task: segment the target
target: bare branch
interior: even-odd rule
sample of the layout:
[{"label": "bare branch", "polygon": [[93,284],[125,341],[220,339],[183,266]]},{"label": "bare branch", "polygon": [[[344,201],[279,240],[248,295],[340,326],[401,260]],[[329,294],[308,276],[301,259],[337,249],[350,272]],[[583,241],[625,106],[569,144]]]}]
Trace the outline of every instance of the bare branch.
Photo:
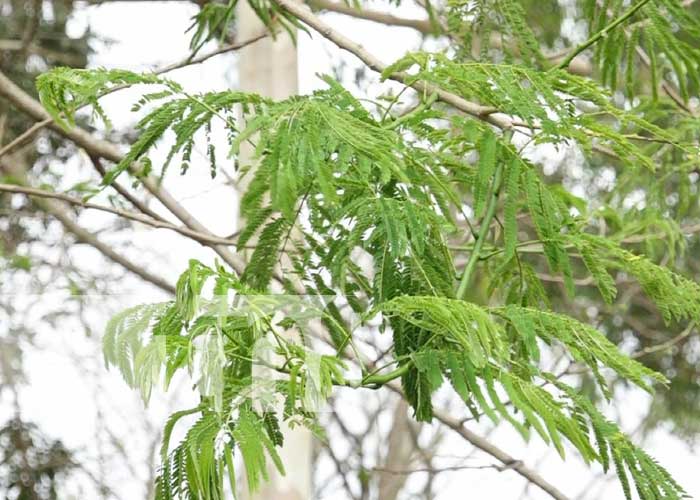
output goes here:
[{"label": "bare branch", "polygon": [[427,35],[435,35],[439,34],[439,27],[434,26],[428,19],[411,19],[398,17],[387,13],[364,8],[355,8],[348,4],[330,0],[309,0],[308,3],[311,8],[345,15],[364,20],[392,26],[411,28]]},{"label": "bare branch", "polygon": [[50,119],[47,119],[40,122],[35,123],[28,129],[0,149],[0,158],[1,158],[15,151],[20,147],[27,144],[36,133],[50,124],[54,120]]},{"label": "bare branch", "polygon": [[159,69],[153,73],[159,75],[178,69],[202,63],[216,56],[226,53],[236,51],[251,45],[271,35],[268,31],[264,31],[247,39],[242,41],[224,45],[210,52],[197,57],[189,57],[181,61],[169,65]]},{"label": "bare branch", "polygon": [[636,359],[651,354],[666,351],[664,350],[669,350],[689,336],[695,327],[695,322],[692,320],[682,332],[669,340],[653,346],[650,346],[635,352],[630,355],[631,358]]},{"label": "bare branch", "polygon": [[338,474],[343,482],[343,486],[350,497],[354,500],[359,500],[358,496],[354,494],[353,490],[347,478],[347,472],[345,469],[344,465],[346,465],[336,454],[329,442],[325,442],[323,445],[329,457],[333,463]]},{"label": "bare branch", "polygon": [[529,468],[521,461],[515,458],[489,441],[470,430],[465,427],[462,422],[448,415],[435,410],[434,415],[436,419],[457,433],[471,444],[495,458],[508,467],[512,469],[532,483],[538,486],[556,500],[568,500],[567,496],[554,486],[548,482],[534,470]]},{"label": "bare branch", "polygon": [[[113,188],[123,197],[127,200],[137,209],[144,214],[156,220],[165,221],[161,216],[151,209],[128,190],[115,180],[109,185]],[[91,162],[94,167],[101,177],[104,177],[107,173],[99,157],[93,156],[89,156]]]},{"label": "bare branch", "polygon": [[42,0],[33,0],[28,7],[29,15],[22,37],[21,44],[21,51],[25,53],[33,40],[39,27],[41,16]]},{"label": "bare branch", "polygon": [[[112,249],[111,246],[105,243],[75,222],[58,201],[51,199],[38,199],[34,201],[41,209],[59,221],[67,231],[73,234],[79,242],[85,243],[91,246],[97,250],[110,260],[155,286],[170,294],[175,294],[175,287],[161,277],[151,273],[140,266]],[[24,177],[23,172],[14,166],[3,163],[2,168],[21,181]]]},{"label": "bare branch", "polygon": [[[445,21],[439,21],[436,26],[427,19],[411,19],[398,17],[387,13],[364,8],[355,8],[349,5],[331,0],[307,0],[307,4],[314,9],[341,14],[356,18],[390,26],[411,28],[425,35],[439,35],[448,31]],[[593,69],[590,63],[585,57],[575,57],[568,65],[567,70],[573,74],[584,75],[589,75]],[[502,48],[504,43],[504,35],[497,33],[491,33],[489,40],[491,47]],[[546,56],[555,64],[560,63],[569,51]],[[422,4],[425,2],[417,2]]]},{"label": "bare branch", "polygon": [[80,56],[65,52],[60,52],[43,47],[34,42],[30,42],[29,45],[23,48],[23,44],[22,40],[8,39],[0,39],[0,51],[20,51],[24,50],[29,53],[37,55],[47,59],[52,60],[65,65],[74,66],[81,65],[85,60]]},{"label": "bare branch", "polygon": [[[557,488],[543,478],[539,473],[525,465],[522,461],[515,458],[486,439],[473,432],[464,426],[463,422],[447,414],[436,409],[433,413],[435,419],[458,434],[477,448],[485,452],[498,460],[508,468],[513,470],[529,481],[538,486],[556,500],[569,500],[569,498]],[[396,393],[403,396],[403,392],[400,387],[393,383],[389,383],[384,385]]]},{"label": "bare branch", "polygon": [[[70,66],[76,66],[83,63],[84,59],[80,56],[72,54],[68,52],[61,52],[43,47],[32,41],[24,50],[30,53]],[[4,39],[0,39],[0,52],[15,52],[23,50],[22,40]]]},{"label": "bare branch", "polygon": [[474,470],[493,469],[500,472],[509,470],[520,464],[522,462],[517,461],[509,465],[488,464],[486,465],[460,465],[440,467],[422,467],[410,469],[393,469],[381,467],[376,467],[372,468],[373,471],[380,472],[387,474],[398,475],[409,475],[422,472],[433,474],[438,474],[448,472],[454,472],[466,470]]},{"label": "bare branch", "polygon": [[140,214],[89,202],[61,193],[57,193],[34,188],[21,186],[12,184],[4,184],[0,183],[0,192],[6,192],[24,194],[29,196],[50,199],[57,199],[73,205],[82,207],[88,209],[93,209],[106,212],[156,228],[171,230],[204,244],[235,245],[234,241],[230,239],[216,237],[209,234],[197,232],[185,227],[180,226],[164,221],[151,218]]}]

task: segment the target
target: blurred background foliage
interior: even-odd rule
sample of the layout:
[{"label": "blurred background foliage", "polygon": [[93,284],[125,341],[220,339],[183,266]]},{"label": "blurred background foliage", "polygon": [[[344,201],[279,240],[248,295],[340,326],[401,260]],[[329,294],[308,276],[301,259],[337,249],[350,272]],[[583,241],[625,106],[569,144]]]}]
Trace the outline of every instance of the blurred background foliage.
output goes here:
[{"label": "blurred background foliage", "polygon": [[[51,500],[62,498],[60,486],[73,472],[77,464],[68,449],[58,440],[46,435],[32,423],[32,415],[23,414],[20,403],[22,386],[27,382],[22,365],[22,354],[32,344],[35,331],[27,320],[25,300],[20,300],[19,292],[40,295],[50,284],[67,283],[84,273],[60,255],[63,236],[56,224],[41,207],[27,198],[0,192],[0,401],[12,401],[9,420],[0,423],[0,496],[9,500]],[[77,37],[69,36],[68,25],[77,3],[70,0],[43,1],[25,0],[0,0],[0,69],[27,92],[35,96],[34,80],[39,74],[55,66],[85,67],[89,58],[91,33],[86,32]],[[73,146],[51,134],[42,134],[37,142],[32,141],[0,157],[0,181],[14,180],[18,173],[40,184],[60,181],[61,172],[49,169],[49,159],[65,162],[76,152]],[[10,143],[35,123],[30,118],[12,109],[5,100],[0,100],[0,148]],[[61,314],[68,312],[59,310],[43,318],[47,324],[55,326]],[[48,252],[53,239],[57,253]]]}]

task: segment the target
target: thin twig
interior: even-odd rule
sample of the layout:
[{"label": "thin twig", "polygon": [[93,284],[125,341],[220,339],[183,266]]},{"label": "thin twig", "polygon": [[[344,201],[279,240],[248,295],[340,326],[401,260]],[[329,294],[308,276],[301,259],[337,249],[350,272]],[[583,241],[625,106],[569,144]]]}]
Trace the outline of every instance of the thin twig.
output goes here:
[{"label": "thin twig", "polygon": [[0,192],[5,192],[23,194],[34,197],[47,198],[60,200],[70,204],[88,209],[93,209],[113,214],[123,218],[131,220],[145,224],[155,228],[166,229],[174,231],[202,243],[233,246],[236,242],[229,239],[216,237],[206,233],[201,233],[182,226],[175,225],[166,221],[154,219],[135,212],[131,212],[120,209],[93,203],[61,193],[52,192],[34,188],[10,184],[6,184],[0,183]]},{"label": "thin twig", "polygon": [[[148,207],[145,203],[140,200],[119,183],[116,180],[111,183],[111,187],[116,190],[119,194],[131,203],[134,207],[144,214],[156,220],[164,221],[165,219]],[[100,177],[104,177],[107,173],[99,157],[93,155],[89,155],[90,160],[94,168],[100,175]]]},{"label": "thin twig", "polygon": [[654,346],[647,347],[631,354],[630,357],[636,359],[651,354],[665,351],[670,349],[688,337],[692,332],[695,326],[695,322],[691,321],[685,329],[681,333],[669,340]]},{"label": "thin twig", "polygon": [[[434,418],[458,434],[464,439],[476,447],[490,455],[540,488],[556,500],[570,500],[567,496],[557,488],[546,480],[536,471],[526,466],[522,461],[515,458],[486,439],[465,427],[461,421],[442,411],[435,409],[433,413]],[[387,384],[386,387],[403,396],[402,390],[394,384]]]},{"label": "thin twig", "polygon": [[411,28],[423,34],[430,35],[434,35],[439,34],[440,27],[436,26],[427,19],[411,19],[398,17],[384,12],[363,8],[356,8],[349,4],[330,0],[308,0],[307,3],[313,8],[321,10],[345,15],[359,19],[374,22],[391,26]]},{"label": "thin twig", "polygon": [[[73,234],[79,242],[86,243],[100,252],[103,256],[124,268],[142,279],[170,294],[175,294],[175,287],[160,276],[152,273],[114,250],[111,245],[104,242],[74,221],[61,204],[52,199],[40,199],[35,201],[42,210],[55,218],[62,224],[66,231]],[[23,182],[24,172],[12,165],[2,164],[2,168],[15,178]]]},{"label": "thin twig", "polygon": [[464,465],[440,467],[422,467],[410,469],[395,469],[379,467],[372,468],[373,471],[397,475],[409,475],[422,472],[436,474],[447,472],[453,472],[465,470],[471,470],[494,469],[501,472],[513,469],[518,466],[522,465],[522,461],[517,460],[510,464]]}]

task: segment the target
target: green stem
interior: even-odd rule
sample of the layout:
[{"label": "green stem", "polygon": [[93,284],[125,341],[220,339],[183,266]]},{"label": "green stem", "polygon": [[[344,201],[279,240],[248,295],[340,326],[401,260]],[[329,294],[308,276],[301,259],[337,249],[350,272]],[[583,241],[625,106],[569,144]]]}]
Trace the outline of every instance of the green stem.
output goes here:
[{"label": "green stem", "polygon": [[[376,389],[404,375],[413,364],[409,359],[406,363],[387,373],[383,374],[371,374],[359,379],[338,379],[334,377],[332,383],[336,386],[342,386],[354,388],[367,388]],[[260,360],[249,360],[254,363],[271,369],[283,374],[291,375],[291,370],[285,366],[280,366]]]},{"label": "green stem", "polygon": [[378,374],[370,375],[362,379],[360,386],[382,386],[393,380],[401,377],[408,371],[412,363],[411,362],[407,362],[393,370],[385,374]]},{"label": "green stem", "polygon": [[464,271],[456,295],[456,299],[463,299],[470,283],[474,270],[479,259],[480,253],[489,231],[491,223],[495,215],[503,171],[503,162],[499,162],[496,168],[489,201],[485,215],[481,223],[478,235],[474,247]]},{"label": "green stem", "polygon": [[433,93],[425,101],[387,125],[386,128],[392,130],[396,128],[400,125],[414,116],[428,108],[437,101],[438,95],[437,93]]},{"label": "green stem", "polygon": [[575,57],[597,42],[611,31],[634,15],[637,11],[643,7],[650,0],[642,0],[637,3],[628,9],[625,13],[610,24],[602,29],[580,45],[555,68],[557,69],[566,69]]}]

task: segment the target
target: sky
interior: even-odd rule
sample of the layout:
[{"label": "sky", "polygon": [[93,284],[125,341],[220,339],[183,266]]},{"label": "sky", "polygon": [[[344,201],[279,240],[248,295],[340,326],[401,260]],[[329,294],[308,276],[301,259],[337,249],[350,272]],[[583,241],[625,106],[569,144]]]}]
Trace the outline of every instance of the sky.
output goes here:
[{"label": "sky", "polygon": [[[61,438],[71,447],[88,456],[98,456],[100,444],[93,441],[94,430],[105,420],[117,437],[124,440],[127,453],[137,463],[146,463],[150,451],[144,445],[173,409],[180,408],[193,396],[186,389],[169,396],[156,396],[146,410],[135,392],[129,390],[114,371],[106,372],[97,344],[82,334],[80,325],[65,324],[59,329],[39,328],[37,337],[40,348],[29,352],[26,367],[31,382],[21,397],[23,408],[50,434]],[[110,2],[83,9],[71,23],[70,30],[78,35],[88,28],[110,42],[97,44],[90,66],[147,70],[183,59],[188,53],[188,37],[184,32],[197,8],[187,3]],[[604,491],[586,487],[592,476],[572,453],[565,462],[536,438],[527,446],[514,431],[505,428],[494,430],[480,424],[471,428],[486,432],[497,444],[538,469],[543,476],[572,496],[585,488],[586,495],[579,498],[615,500],[623,497],[613,477]],[[209,221],[215,234],[230,234],[235,228],[236,200],[229,187],[211,181],[207,167],[193,167],[185,179],[173,174],[166,179],[166,187],[194,214]],[[141,228],[128,236],[128,240],[118,238],[110,243],[137,257],[144,248],[157,248],[149,267],[174,281],[192,256],[211,262],[212,254],[207,250],[183,240],[172,233]],[[513,472],[485,469],[442,474],[438,479],[445,499],[517,499],[525,485],[519,476]],[[385,62],[393,61],[409,49],[419,47],[419,38],[409,29],[393,28],[389,36],[384,26],[331,14],[324,17],[339,31],[368,47]],[[700,498],[699,455],[661,429],[649,437],[645,447],[686,487],[693,498]],[[236,87],[236,56],[231,54],[218,56],[201,65],[176,71],[169,75],[193,92]],[[301,34],[299,41],[299,86],[302,93],[310,92],[322,85],[316,74],[332,72],[332,62],[342,58],[330,42]],[[128,305],[162,299],[157,292],[132,282],[109,297],[94,297],[93,322],[98,336],[107,316]],[[132,471],[117,459],[106,462],[111,469],[106,472],[118,487],[120,496],[127,500],[143,498],[142,485],[128,479],[134,474],[145,481],[149,472],[143,464]],[[135,92],[124,91],[105,98],[105,107],[117,130],[133,125],[136,117],[129,110]],[[623,395],[624,411],[613,415],[622,421],[626,429],[635,429],[648,397],[635,391]],[[449,439],[441,451],[444,456],[465,456],[473,450],[461,439]],[[96,229],[106,221],[102,213],[81,214],[81,222]],[[342,56],[347,65],[343,70],[342,77],[352,80],[359,61],[350,56]],[[342,409],[351,417],[357,405],[366,400],[349,396]],[[492,458],[476,452],[470,459],[475,465],[493,464]],[[73,487],[75,498],[90,498],[89,488],[78,483]],[[100,415],[94,401],[98,399],[119,416]],[[403,6],[400,15],[421,17],[418,7]],[[76,355],[92,369],[89,377],[76,368]],[[76,168],[75,174],[64,181],[69,185],[87,175],[87,171]],[[75,257],[100,265],[89,249]],[[369,90],[374,98],[391,87],[375,85]],[[531,498],[549,498],[532,487]],[[45,296],[41,300],[62,300]],[[0,408],[0,417],[9,410]]]}]

